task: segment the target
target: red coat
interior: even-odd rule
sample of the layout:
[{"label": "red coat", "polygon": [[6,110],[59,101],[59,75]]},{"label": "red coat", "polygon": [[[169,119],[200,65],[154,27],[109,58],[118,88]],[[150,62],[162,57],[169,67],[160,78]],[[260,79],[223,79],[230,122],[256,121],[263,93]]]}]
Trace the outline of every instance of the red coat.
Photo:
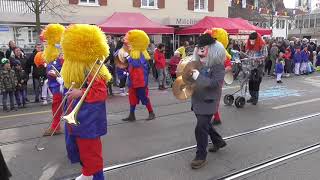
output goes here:
[{"label": "red coat", "polygon": [[161,52],[157,49],[156,48],[154,55],[155,65],[157,69],[163,69],[165,68],[166,62],[164,53]]},{"label": "red coat", "polygon": [[176,75],[176,72],[177,66],[179,63],[181,59],[181,58],[176,56],[172,56],[169,63],[170,67],[170,74],[172,75]]}]

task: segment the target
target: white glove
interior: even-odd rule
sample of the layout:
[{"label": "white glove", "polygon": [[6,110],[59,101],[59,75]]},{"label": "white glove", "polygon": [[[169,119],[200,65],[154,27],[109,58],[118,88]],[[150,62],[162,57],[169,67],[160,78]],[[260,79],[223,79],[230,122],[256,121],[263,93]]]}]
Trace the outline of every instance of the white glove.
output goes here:
[{"label": "white glove", "polygon": [[195,81],[198,77],[199,75],[200,74],[198,70],[194,69],[196,70],[192,70],[192,77]]},{"label": "white glove", "polygon": [[62,85],[63,85],[63,81],[62,77],[57,77],[56,79],[59,84]]}]

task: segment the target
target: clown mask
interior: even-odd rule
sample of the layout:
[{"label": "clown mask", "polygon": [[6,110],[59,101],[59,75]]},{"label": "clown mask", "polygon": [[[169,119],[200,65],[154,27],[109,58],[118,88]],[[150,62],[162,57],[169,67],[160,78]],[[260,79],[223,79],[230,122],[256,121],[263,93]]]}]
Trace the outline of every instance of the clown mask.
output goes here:
[{"label": "clown mask", "polygon": [[199,55],[201,63],[202,62],[203,63],[207,62],[208,54],[208,46],[203,46],[205,47],[198,47],[197,54]]},{"label": "clown mask", "polygon": [[255,45],[255,41],[257,40],[249,40],[251,45]]}]

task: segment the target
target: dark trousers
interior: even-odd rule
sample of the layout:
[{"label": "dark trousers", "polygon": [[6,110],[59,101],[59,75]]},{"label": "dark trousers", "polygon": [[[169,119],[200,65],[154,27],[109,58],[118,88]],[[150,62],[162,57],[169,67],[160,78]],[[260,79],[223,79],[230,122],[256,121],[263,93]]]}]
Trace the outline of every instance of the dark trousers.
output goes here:
[{"label": "dark trousers", "polygon": [[293,70],[292,65],[292,61],[291,60],[287,60],[286,58],[285,63],[284,72],[287,73],[292,73],[292,68]]},{"label": "dark trousers", "polygon": [[10,101],[10,109],[13,109],[14,107],[14,91],[7,91],[3,92],[3,100],[2,98],[3,102],[2,101],[3,105],[3,108],[5,109],[9,108],[7,106],[7,98],[9,95]]},{"label": "dark trousers", "polygon": [[251,102],[256,103],[257,103],[259,98],[259,91],[257,91],[249,90],[250,96],[251,94],[251,98],[253,101]]},{"label": "dark trousers", "polygon": [[16,90],[15,93],[15,98],[18,106],[21,106],[21,104],[25,105],[26,103],[26,90],[24,89],[18,89],[20,90]]},{"label": "dark trousers", "polygon": [[125,87],[127,78],[122,78],[120,79],[119,88],[124,88]]},{"label": "dark trousers", "polygon": [[224,141],[221,136],[213,127],[211,123],[211,121],[213,114],[207,115],[202,115],[196,114],[197,122],[197,124],[195,130],[195,135],[197,143],[197,147],[196,158],[198,160],[202,160],[206,159],[208,142],[208,135],[209,135],[213,144],[219,144],[223,142],[225,142]]},{"label": "dark trousers", "polygon": [[266,59],[265,68],[265,74],[266,72],[269,76],[271,71],[272,62],[269,58],[267,61]]},{"label": "dark trousers", "polygon": [[38,101],[39,100],[40,92],[40,82],[39,78],[33,78],[33,87],[35,94],[35,100]]}]

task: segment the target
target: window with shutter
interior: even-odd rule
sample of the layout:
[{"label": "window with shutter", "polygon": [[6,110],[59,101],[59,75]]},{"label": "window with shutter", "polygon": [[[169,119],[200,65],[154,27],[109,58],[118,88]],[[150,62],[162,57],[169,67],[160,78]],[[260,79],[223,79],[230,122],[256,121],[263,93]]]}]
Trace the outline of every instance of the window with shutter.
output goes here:
[{"label": "window with shutter", "polygon": [[99,0],[79,0],[79,5],[90,6],[99,6]]},{"label": "window with shutter", "polygon": [[208,0],[195,0],[194,3],[194,11],[201,12],[207,12],[208,10]]},{"label": "window with shutter", "polygon": [[141,8],[145,8],[156,9],[158,8],[158,0],[142,0],[141,3]]}]

